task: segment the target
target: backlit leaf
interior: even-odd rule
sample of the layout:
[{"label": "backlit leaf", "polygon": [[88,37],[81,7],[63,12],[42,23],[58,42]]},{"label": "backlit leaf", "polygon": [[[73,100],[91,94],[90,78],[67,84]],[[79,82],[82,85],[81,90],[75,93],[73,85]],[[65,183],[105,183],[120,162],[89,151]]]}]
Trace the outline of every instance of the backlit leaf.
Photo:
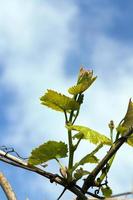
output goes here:
[{"label": "backlit leaf", "polygon": [[74,86],[69,88],[68,91],[70,94],[75,95],[82,93],[90,87],[92,83],[96,80],[96,77],[92,78],[91,80],[85,81]]},{"label": "backlit leaf", "polygon": [[93,71],[84,69],[85,68],[81,68],[79,73],[78,82],[77,80],[77,85],[74,86],[69,88],[68,91],[70,94],[75,95],[83,93],[86,89],[87,90],[96,79],[98,77],[94,77],[93,75]]},{"label": "backlit leaf", "polygon": [[98,158],[95,156],[91,154],[87,154],[84,158],[80,160],[79,164],[82,165],[86,164],[87,163],[97,163],[98,162]]},{"label": "backlit leaf", "polygon": [[[121,133],[122,136],[123,134],[129,129],[121,125],[119,125],[116,130],[120,133]],[[133,146],[133,134],[127,139],[127,143],[131,146]]]},{"label": "backlit leaf", "polygon": [[79,162],[75,163],[74,167],[73,165],[72,171],[73,171],[81,165],[83,165],[89,163],[98,163],[99,159],[95,156],[92,154],[87,154],[86,156],[82,158]]},{"label": "backlit leaf", "polygon": [[[133,127],[133,103],[130,98],[129,102],[127,112],[123,120],[123,123],[117,127],[117,131],[119,131],[122,135],[127,131],[128,131],[129,128]],[[133,134],[127,139],[127,143],[131,146],[133,146]]]},{"label": "backlit leaf", "polygon": [[131,128],[132,125],[133,127],[133,103],[130,98],[129,102],[127,112],[124,118],[124,120],[122,124],[122,126],[127,128]]},{"label": "backlit leaf", "polygon": [[101,143],[107,145],[112,145],[112,143],[110,139],[104,135],[101,134],[96,131],[93,130],[87,127],[75,125],[76,126],[71,126],[71,125],[66,127],[69,129],[74,130],[80,132],[76,134],[72,137],[75,138],[80,139],[80,138],[88,140],[92,143],[95,144],[99,144]]},{"label": "backlit leaf", "polygon": [[37,148],[33,150],[32,149],[31,156],[29,158],[28,163],[34,165],[42,164],[43,163],[48,161],[49,160],[58,158],[62,158],[67,157],[67,153],[68,151],[67,146],[66,144],[62,142],[52,141],[48,141],[48,142],[41,145]]},{"label": "backlit leaf", "polygon": [[93,70],[87,70],[82,67],[81,66],[79,73],[77,84],[78,84],[82,83],[86,81],[90,81],[90,83],[92,79],[96,77],[93,77]]},{"label": "backlit leaf", "polygon": [[41,104],[49,107],[57,111],[62,111],[60,112],[74,110],[78,110],[80,105],[79,104],[78,102],[77,102],[72,98],[66,96],[62,94],[58,93],[55,91],[51,90],[47,90],[47,93],[43,94],[45,95],[40,98],[41,102]]},{"label": "backlit leaf", "polygon": [[127,128],[122,126],[123,125],[119,125],[116,129],[118,133],[119,131],[122,135],[123,134],[127,131]]}]

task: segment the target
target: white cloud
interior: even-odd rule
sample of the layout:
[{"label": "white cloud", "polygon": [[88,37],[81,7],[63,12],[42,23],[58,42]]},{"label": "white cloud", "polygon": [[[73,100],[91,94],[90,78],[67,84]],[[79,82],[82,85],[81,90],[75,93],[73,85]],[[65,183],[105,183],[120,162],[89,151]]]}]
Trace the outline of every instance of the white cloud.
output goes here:
[{"label": "white cloud", "polygon": [[[15,124],[15,128],[11,127],[10,142],[14,135],[16,135],[16,141],[22,142],[27,134],[30,135],[33,129],[39,132],[39,130],[45,132],[45,127],[42,127],[42,123],[45,123],[44,118],[49,115],[43,110],[39,103],[39,98],[48,87],[58,88],[61,84],[61,91],[67,83],[63,83],[63,69],[65,57],[69,48],[72,46],[71,42],[72,36],[70,26],[73,21],[72,19],[76,14],[76,9],[73,5],[64,3],[64,8],[62,2],[61,6],[55,7],[52,4],[31,2],[17,1],[13,0],[12,4],[8,1],[2,4],[1,20],[0,28],[2,36],[3,45],[5,52],[9,51],[7,55],[7,62],[4,67],[4,74],[1,81],[7,86],[13,87],[17,95],[17,100],[9,113],[9,117],[12,118],[12,115],[16,115],[21,120]],[[31,138],[33,143],[33,137],[39,137],[39,135],[35,136],[32,134]],[[48,121],[46,130],[49,129],[48,125]],[[2,20],[4,17],[6,21]]]},{"label": "white cloud", "polygon": [[[47,110],[40,105],[39,98],[47,88],[60,88],[60,92],[69,84],[64,76],[63,70],[65,58],[69,49],[72,45],[72,38],[71,25],[75,16],[77,11],[75,6],[71,3],[60,3],[56,2],[56,5],[47,2],[15,1],[12,2],[6,1],[1,5],[0,12],[0,41],[3,51],[0,52],[1,57],[4,58],[4,72],[1,78],[1,84],[5,87],[11,88],[16,94],[16,100],[7,111],[5,107],[5,112],[7,113],[7,117],[11,124],[6,130],[6,135],[1,142],[8,146],[8,145],[13,146],[24,154],[30,153],[32,147],[43,142],[48,139],[59,139],[64,138],[61,125],[63,116],[59,113],[58,115]],[[41,183],[41,179],[37,184],[39,189]],[[44,189],[48,191],[49,185]],[[33,184],[33,179],[31,177],[32,182]],[[57,189],[55,188],[55,194]],[[35,178],[34,182],[36,182]]]},{"label": "white cloud", "polygon": [[[73,38],[76,37],[71,30],[72,23],[75,22],[77,14],[77,7],[71,2],[59,4],[51,2],[21,1],[13,0],[12,2],[6,1],[0,1],[1,5],[0,12],[0,43],[2,47],[0,51],[1,57],[7,58],[4,68],[4,73],[0,82],[6,87],[11,87],[16,93],[16,100],[10,109],[6,110],[7,116],[12,123],[7,129],[7,135],[2,140],[4,144],[11,144],[24,153],[30,152],[31,148],[39,144],[48,139],[66,139],[63,126],[63,118],[62,114],[45,109],[39,104],[39,98],[47,88],[57,89],[64,92],[74,81],[66,77],[63,70],[66,57],[69,50],[74,47]],[[112,118],[118,123],[125,113],[127,106],[128,100],[132,95],[132,75],[130,72],[133,62],[132,55],[132,48],[125,47],[120,43],[104,35],[102,31],[103,21],[100,27],[100,33],[95,34],[95,42],[92,47],[92,54],[90,58],[91,63],[98,67],[97,72],[101,75],[109,70],[112,75],[112,71],[116,71],[116,77],[113,77],[113,81],[110,85],[104,81],[104,76],[98,79],[94,86],[88,92],[81,113],[78,123],[87,125],[102,132],[108,132],[107,124]],[[121,165],[115,161],[113,171],[111,171],[113,177],[111,178],[113,185],[117,187],[116,191],[119,192],[123,185],[115,176],[118,172],[117,167],[126,166],[127,171],[133,164],[131,161],[131,150],[126,147],[126,151],[122,150],[122,153],[118,155],[118,159]],[[84,154],[88,146],[81,145]],[[111,10],[108,19],[112,20],[112,14]],[[125,168],[121,168],[121,172],[124,176],[124,172]],[[36,182],[38,189],[40,186],[40,181]],[[129,165],[125,165],[125,156]],[[105,19],[102,12],[101,20]],[[126,179],[127,184],[130,179]],[[132,183],[132,178],[129,182]],[[107,26],[107,19],[105,23]]]}]

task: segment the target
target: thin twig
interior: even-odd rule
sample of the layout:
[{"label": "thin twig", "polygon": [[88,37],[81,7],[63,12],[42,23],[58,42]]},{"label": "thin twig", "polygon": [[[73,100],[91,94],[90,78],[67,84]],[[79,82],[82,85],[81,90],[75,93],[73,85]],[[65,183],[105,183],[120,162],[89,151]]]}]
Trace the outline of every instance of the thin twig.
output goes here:
[{"label": "thin twig", "polygon": [[0,147],[0,150],[4,151],[6,154],[10,153],[14,153],[18,156],[17,157],[22,159],[23,160],[27,160],[29,158],[25,158],[21,156],[17,153],[13,147],[7,147],[3,145],[3,146]]},{"label": "thin twig", "polygon": [[[100,196],[96,194],[90,193],[92,192],[87,192],[88,195],[99,199],[105,199],[105,197]],[[81,189],[78,185],[74,185],[81,190],[82,192],[82,187]]]},{"label": "thin twig", "polygon": [[61,200],[60,199],[63,195],[65,192],[67,188],[65,187],[57,199],[57,200]]}]

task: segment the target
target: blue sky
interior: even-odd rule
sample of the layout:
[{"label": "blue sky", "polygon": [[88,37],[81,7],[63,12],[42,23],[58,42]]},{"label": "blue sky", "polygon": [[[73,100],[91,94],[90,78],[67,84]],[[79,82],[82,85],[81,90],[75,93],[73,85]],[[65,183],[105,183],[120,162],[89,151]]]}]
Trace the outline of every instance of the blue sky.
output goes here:
[{"label": "blue sky", "polygon": [[[86,94],[85,102],[78,123],[88,126],[97,130],[102,133],[108,134],[108,123],[112,118],[117,124],[125,114],[129,98],[132,97],[133,73],[133,60],[132,56],[133,48],[133,16],[132,12],[133,2],[130,0],[126,1],[122,0],[100,0],[55,1],[33,0],[29,1],[21,0],[4,1],[0,0],[0,102],[0,123],[1,145],[13,146],[23,157],[28,156],[33,148],[41,143],[50,139],[57,140],[66,140],[65,130],[63,126],[63,116],[59,113],[54,112],[45,108],[40,105],[39,98],[47,88],[55,89],[61,92],[67,91],[67,88],[74,84],[81,64],[89,69],[93,69],[98,78],[96,82]],[[25,200],[27,196],[31,200],[40,200],[44,199],[53,200],[59,195],[62,188],[48,182],[48,181],[37,175],[0,163],[0,168],[11,182],[19,200]],[[132,159],[133,149],[125,145],[118,154],[117,160],[114,164],[110,173],[109,180],[114,192],[114,193],[131,190],[133,186],[133,163]],[[81,145],[82,155],[87,151],[87,145]],[[57,169],[56,163],[52,162],[49,167],[53,170]],[[73,198],[71,194],[67,193],[63,199]],[[0,199],[5,200],[2,192],[0,190]]]}]

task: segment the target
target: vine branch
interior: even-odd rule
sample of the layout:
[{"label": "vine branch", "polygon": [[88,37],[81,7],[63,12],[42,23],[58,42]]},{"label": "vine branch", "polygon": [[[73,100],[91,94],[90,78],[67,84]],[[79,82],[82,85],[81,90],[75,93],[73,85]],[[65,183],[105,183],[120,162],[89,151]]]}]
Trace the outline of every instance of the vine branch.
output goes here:
[{"label": "vine branch", "polygon": [[[41,168],[30,165],[25,161],[21,160],[21,159],[14,156],[8,153],[8,154],[1,150],[0,151],[0,160],[8,164],[30,171],[34,172],[44,177],[49,179],[51,183],[55,182],[56,183],[63,186],[65,188],[70,191],[74,194],[81,200],[90,200],[85,196],[84,191],[84,190],[77,185],[75,184],[68,186],[67,184],[62,177],[58,176],[60,175],[50,173],[43,170]],[[132,192],[127,192],[125,193],[113,195],[110,198],[121,196],[133,194]],[[90,192],[87,192],[85,193],[96,198],[103,199],[105,198],[101,197],[100,197]],[[125,138],[127,138],[127,136],[133,133],[133,129],[132,129],[126,133],[124,137]],[[14,195],[14,199],[8,198],[8,200],[16,200],[15,193]],[[121,137],[120,140],[121,141],[122,141]],[[110,152],[109,150],[108,154]],[[1,172],[0,175],[1,177]]]},{"label": "vine branch", "polygon": [[86,178],[82,187],[84,193],[86,193],[89,188],[94,185],[94,181],[99,172],[100,172],[105,165],[110,159],[118,150],[123,144],[123,143],[127,141],[128,137],[133,133],[133,127],[131,127],[128,131],[115,142],[114,142],[112,146],[108,152],[105,156],[94,169],[88,177]]},{"label": "vine branch", "polygon": [[25,161],[21,160],[21,159],[14,156],[8,153],[8,154],[1,150],[0,151],[0,160],[8,164],[21,168],[26,170],[31,171],[40,175],[50,180],[51,183],[55,182],[56,183],[66,188],[74,194],[80,198],[80,200],[87,200],[87,197],[83,194],[81,190],[76,187],[76,185],[72,184],[74,185],[68,185],[68,184],[62,177],[57,174],[53,174],[45,171],[38,167],[31,165],[30,165]]}]

